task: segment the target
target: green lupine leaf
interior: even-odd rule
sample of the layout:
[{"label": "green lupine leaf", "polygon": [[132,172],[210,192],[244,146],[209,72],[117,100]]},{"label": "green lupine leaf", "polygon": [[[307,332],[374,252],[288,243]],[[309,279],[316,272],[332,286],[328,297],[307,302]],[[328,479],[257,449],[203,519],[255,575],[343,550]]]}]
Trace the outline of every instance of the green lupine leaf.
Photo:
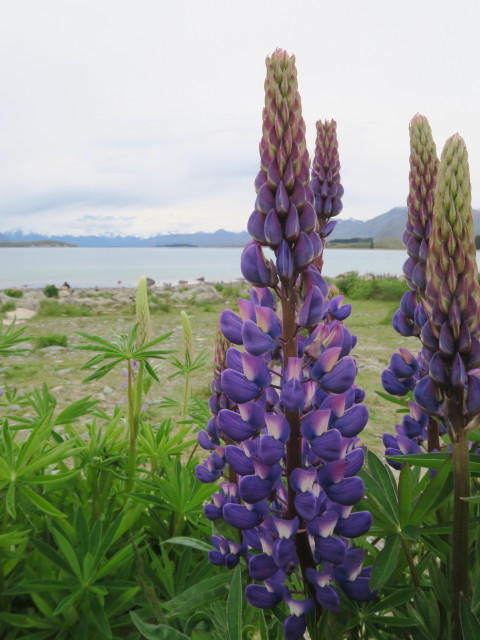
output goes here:
[{"label": "green lupine leaf", "polygon": [[189,640],[188,636],[185,635],[172,627],[161,624],[155,625],[148,623],[143,620],[133,610],[129,613],[133,622],[144,638],[148,640]]},{"label": "green lupine leaf", "polygon": [[402,398],[390,395],[390,394],[376,390],[375,393],[380,397],[394,404],[396,404],[406,409],[408,409],[408,399],[406,398]]},{"label": "green lupine leaf", "polygon": [[417,501],[411,514],[409,524],[415,526],[421,523],[425,515],[433,509],[438,508],[443,500],[447,498],[451,493],[451,485],[453,481],[451,476],[452,464],[451,459],[447,459],[443,464],[436,475],[429,482]]},{"label": "green lupine leaf", "polygon": [[379,553],[374,562],[370,584],[372,590],[378,589],[385,584],[395,569],[397,563],[401,540],[399,535],[390,535],[386,538],[384,547]]},{"label": "green lupine leaf", "polygon": [[477,612],[480,606],[480,572],[478,572],[473,585],[473,591],[471,604],[472,606],[472,610],[475,614]]},{"label": "green lupine leaf", "polygon": [[77,469],[56,474],[42,475],[22,476],[22,482],[31,485],[50,485],[58,483],[63,484],[67,481],[78,475],[81,472]]},{"label": "green lupine leaf", "polygon": [[371,605],[369,609],[370,612],[381,612],[408,602],[414,599],[416,593],[416,589],[412,587],[408,587],[397,590],[376,603]]},{"label": "green lupine leaf", "polygon": [[97,598],[91,596],[89,599],[90,609],[91,614],[90,618],[99,631],[107,638],[112,638],[112,633],[108,619],[105,613],[104,607],[102,606]]},{"label": "green lupine leaf", "polygon": [[471,609],[463,594],[460,595],[460,617],[463,636],[464,640],[472,640],[480,637],[480,624],[476,616]]},{"label": "green lupine leaf", "polygon": [[389,627],[404,627],[417,626],[418,624],[417,620],[415,620],[397,614],[393,616],[369,616],[371,615],[365,616],[365,619],[371,621],[374,625],[381,624],[387,625]]},{"label": "green lupine leaf", "polygon": [[51,525],[53,535],[58,547],[61,552],[79,581],[82,582],[82,571],[80,565],[79,559],[72,544],[64,531],[56,521],[53,521]]},{"label": "green lupine leaf", "polygon": [[71,567],[67,563],[63,557],[54,549],[47,544],[43,540],[37,539],[32,539],[31,542],[37,549],[43,555],[51,562],[57,565],[62,570],[70,575],[76,577]]},{"label": "green lupine leaf", "polygon": [[56,608],[53,613],[54,616],[57,616],[74,604],[79,598],[82,595],[83,591],[82,589],[79,589],[68,595],[60,602]]},{"label": "green lupine leaf", "polygon": [[98,403],[98,400],[90,400],[90,395],[72,403],[62,411],[58,415],[55,419],[55,425],[60,426],[71,422],[92,412]]},{"label": "green lupine leaf", "polygon": [[9,425],[6,419],[3,425],[3,439],[5,450],[5,459],[7,464],[10,469],[13,468],[14,463],[13,462],[13,447],[12,442]]},{"label": "green lupine leaf", "polygon": [[397,507],[398,498],[397,493],[397,488],[394,476],[389,466],[385,464],[370,450],[367,451],[367,463],[370,470],[371,474],[383,488],[388,499],[388,502],[394,513]]},{"label": "green lupine leaf", "polygon": [[47,514],[56,517],[63,518],[67,516],[60,511],[44,498],[40,495],[28,487],[23,485],[19,487],[20,492],[35,506],[42,511]]},{"label": "green lupine leaf", "polygon": [[221,595],[224,593],[226,584],[231,580],[230,575],[224,573],[217,576],[210,577],[194,585],[169,601],[164,603],[163,606],[170,610],[170,615],[179,615],[200,607]]},{"label": "green lupine leaf", "polygon": [[6,505],[7,511],[11,518],[16,519],[16,506],[15,502],[16,492],[16,486],[14,482],[11,482],[8,488],[6,498]]},{"label": "green lupine leaf", "polygon": [[160,381],[154,369],[151,365],[146,359],[144,362],[145,368],[148,373],[156,382],[160,382]]},{"label": "green lupine leaf", "polygon": [[122,358],[117,358],[111,362],[101,367],[89,376],[82,381],[84,382],[89,382],[104,377],[108,373],[124,359]]},{"label": "green lupine leaf", "polygon": [[242,640],[242,618],[243,602],[242,593],[241,570],[240,565],[237,565],[233,573],[232,579],[229,591],[226,610],[227,614],[227,630],[229,640]]},{"label": "green lupine leaf", "polygon": [[213,549],[212,545],[201,540],[195,538],[185,537],[176,537],[165,540],[160,544],[176,544],[185,546],[193,548],[199,550],[207,552]]}]

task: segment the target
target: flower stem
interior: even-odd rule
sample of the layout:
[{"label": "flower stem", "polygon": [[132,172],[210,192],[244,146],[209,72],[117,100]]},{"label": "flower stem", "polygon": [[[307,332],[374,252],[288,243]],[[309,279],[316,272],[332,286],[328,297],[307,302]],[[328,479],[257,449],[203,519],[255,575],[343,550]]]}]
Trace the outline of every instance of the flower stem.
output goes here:
[{"label": "flower stem", "polygon": [[[452,543],[453,547],[453,593],[455,617],[455,638],[459,640],[463,638],[460,620],[460,593],[468,599],[469,595],[469,585],[468,574],[469,562],[468,558],[469,542],[468,535],[469,503],[463,499],[470,496],[470,474],[468,440],[466,432],[463,428],[455,429],[457,439],[452,446],[454,485],[454,506]],[[455,422],[462,418],[461,413],[457,407],[456,421],[452,421],[452,427],[456,426]]]}]

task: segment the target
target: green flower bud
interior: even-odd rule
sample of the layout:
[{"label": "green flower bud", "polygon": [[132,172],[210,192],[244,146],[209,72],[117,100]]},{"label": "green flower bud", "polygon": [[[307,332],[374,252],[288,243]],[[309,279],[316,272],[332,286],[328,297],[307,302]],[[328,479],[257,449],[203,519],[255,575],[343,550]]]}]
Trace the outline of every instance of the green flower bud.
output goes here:
[{"label": "green flower bud", "polygon": [[146,277],[142,277],[139,281],[137,288],[136,299],[136,320],[138,324],[137,341],[137,346],[140,346],[149,341],[151,334],[151,323],[148,299],[148,294],[147,281]]}]

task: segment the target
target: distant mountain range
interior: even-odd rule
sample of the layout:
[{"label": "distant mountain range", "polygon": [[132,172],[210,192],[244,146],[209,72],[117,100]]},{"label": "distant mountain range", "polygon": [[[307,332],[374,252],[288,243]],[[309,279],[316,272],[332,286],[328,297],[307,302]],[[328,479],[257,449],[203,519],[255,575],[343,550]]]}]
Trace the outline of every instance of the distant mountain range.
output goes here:
[{"label": "distant mountain range", "polygon": [[[246,231],[236,233],[220,229],[212,233],[201,232],[189,234],[160,234],[147,238],[141,238],[134,236],[104,236],[90,235],[86,236],[58,235],[47,236],[29,232],[19,231],[0,233],[0,242],[24,242],[53,241],[83,247],[158,247],[179,246],[183,245],[203,247],[242,247],[249,241],[250,237]],[[381,239],[401,239],[406,224],[407,212],[407,207],[395,207],[389,211],[369,220],[364,221],[352,219],[339,219],[335,229],[329,238],[334,239],[366,238]],[[473,210],[475,234],[480,236],[480,211]]]}]

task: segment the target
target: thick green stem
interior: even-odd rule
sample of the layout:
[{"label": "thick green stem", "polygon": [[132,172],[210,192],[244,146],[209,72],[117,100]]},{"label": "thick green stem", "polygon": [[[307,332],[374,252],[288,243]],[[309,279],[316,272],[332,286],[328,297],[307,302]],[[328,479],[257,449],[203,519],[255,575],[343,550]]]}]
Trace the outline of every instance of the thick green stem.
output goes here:
[{"label": "thick green stem", "polygon": [[183,395],[182,408],[181,417],[182,421],[185,421],[187,416],[189,399],[190,391],[190,372],[187,370],[185,374],[184,382]]},{"label": "thick green stem", "polygon": [[131,491],[133,486],[136,466],[137,448],[137,442],[139,419],[141,408],[143,389],[143,363],[140,364],[137,385],[135,389],[135,379],[131,362],[129,359],[128,364],[127,395],[127,407],[129,434],[129,448],[127,466],[127,475],[126,492]]},{"label": "thick green stem", "polygon": [[[469,545],[468,531],[469,509],[469,503],[463,499],[470,496],[470,474],[468,441],[467,434],[463,428],[459,428],[456,432],[457,440],[452,446],[454,485],[454,507],[452,543],[453,547],[453,592],[455,616],[455,638],[459,640],[463,638],[460,621],[460,593],[469,599],[469,579],[468,575],[469,563],[468,557]],[[452,421],[454,428],[456,423]]]}]

